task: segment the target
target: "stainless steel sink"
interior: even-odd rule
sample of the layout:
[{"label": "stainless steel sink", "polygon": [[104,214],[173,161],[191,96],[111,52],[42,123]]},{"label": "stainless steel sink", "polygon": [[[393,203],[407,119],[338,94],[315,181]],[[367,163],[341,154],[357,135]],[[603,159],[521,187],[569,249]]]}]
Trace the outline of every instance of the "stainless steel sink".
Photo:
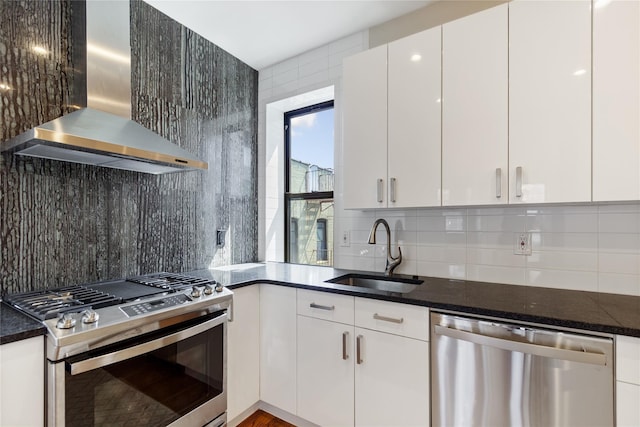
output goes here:
[{"label": "stainless steel sink", "polygon": [[422,284],[424,280],[414,279],[410,279],[395,277],[391,277],[357,274],[348,274],[325,281],[331,283],[376,290],[399,293],[408,293],[412,291]]}]

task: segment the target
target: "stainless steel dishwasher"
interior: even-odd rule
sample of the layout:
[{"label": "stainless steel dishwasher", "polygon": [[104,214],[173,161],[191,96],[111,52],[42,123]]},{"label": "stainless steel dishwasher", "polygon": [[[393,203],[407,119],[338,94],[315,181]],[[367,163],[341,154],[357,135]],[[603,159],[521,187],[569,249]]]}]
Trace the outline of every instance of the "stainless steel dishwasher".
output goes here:
[{"label": "stainless steel dishwasher", "polygon": [[459,315],[431,313],[432,427],[473,426],[539,426],[543,427],[560,426],[614,426],[614,400],[613,339],[609,337],[592,336],[558,330],[543,329],[528,325],[520,325],[506,321],[470,318]]}]

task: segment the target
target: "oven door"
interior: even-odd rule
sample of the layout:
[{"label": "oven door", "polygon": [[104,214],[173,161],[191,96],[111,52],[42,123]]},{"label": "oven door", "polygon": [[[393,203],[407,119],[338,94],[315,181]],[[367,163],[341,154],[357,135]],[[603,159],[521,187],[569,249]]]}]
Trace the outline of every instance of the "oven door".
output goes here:
[{"label": "oven door", "polygon": [[201,426],[215,421],[214,425],[225,424],[226,400],[227,312],[217,312],[207,317],[154,332],[134,341],[128,340],[56,363],[49,363],[49,402],[48,416],[49,426],[173,426]]}]

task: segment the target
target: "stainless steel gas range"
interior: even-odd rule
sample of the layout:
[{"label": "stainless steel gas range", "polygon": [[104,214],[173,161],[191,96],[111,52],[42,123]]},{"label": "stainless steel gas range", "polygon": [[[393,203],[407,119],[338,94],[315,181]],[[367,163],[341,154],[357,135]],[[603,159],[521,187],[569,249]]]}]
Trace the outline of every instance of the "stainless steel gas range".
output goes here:
[{"label": "stainless steel gas range", "polygon": [[227,332],[228,311],[232,301],[232,293],[214,280],[169,273],[160,273],[120,280],[5,296],[5,302],[42,321],[48,329],[46,354],[47,362],[47,426],[103,426],[107,425],[132,426],[225,426],[227,401],[226,386]]}]

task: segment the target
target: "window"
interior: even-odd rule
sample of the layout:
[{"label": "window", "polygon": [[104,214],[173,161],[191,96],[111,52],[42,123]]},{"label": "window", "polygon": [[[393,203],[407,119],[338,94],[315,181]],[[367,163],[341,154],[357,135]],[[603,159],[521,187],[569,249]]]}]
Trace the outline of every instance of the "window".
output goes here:
[{"label": "window", "polygon": [[315,265],[333,265],[333,206],[334,166],[333,162],[334,144],[334,114],[333,101],[327,102],[285,113],[285,177],[285,222],[287,241],[285,245],[285,261],[292,263]]}]

